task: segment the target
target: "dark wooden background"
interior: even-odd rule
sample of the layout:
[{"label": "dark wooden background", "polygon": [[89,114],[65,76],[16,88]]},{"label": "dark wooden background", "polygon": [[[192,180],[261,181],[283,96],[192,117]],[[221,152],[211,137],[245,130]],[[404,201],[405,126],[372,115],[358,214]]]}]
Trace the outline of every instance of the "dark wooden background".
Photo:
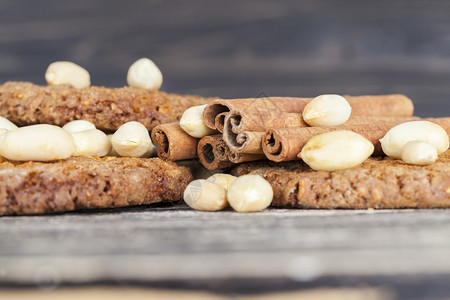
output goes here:
[{"label": "dark wooden background", "polygon": [[[324,93],[361,94],[404,93],[413,99],[419,116],[450,116],[450,0],[374,0],[230,1],[176,0],[161,1],[77,0],[68,1],[34,0],[0,0],[0,81],[23,80],[44,84],[44,74],[49,62],[67,60],[78,63],[90,71],[93,85],[125,86],[128,67],[138,58],[149,57],[155,61],[164,74],[163,91],[225,97],[254,97],[263,92],[271,96],[313,96]],[[449,299],[450,214],[449,210],[345,211],[271,210],[255,214],[237,214],[229,210],[218,213],[195,212],[179,204],[45,216],[0,218],[0,299],[2,287],[19,286],[38,287],[45,290],[64,285],[108,284],[113,285],[139,285],[174,288],[203,289],[226,293],[302,289],[319,287],[356,286],[388,287],[399,299]]]},{"label": "dark wooden background", "polygon": [[43,84],[46,66],[56,60],[68,60],[76,62],[90,71],[93,85],[125,86],[127,69],[138,57],[152,58],[162,70],[164,77],[163,89],[172,92],[201,94],[207,96],[236,97],[253,97],[262,92],[274,96],[313,96],[324,93],[354,94],[385,93],[404,93],[414,100],[419,116],[449,116],[450,109],[450,2],[445,0],[428,1],[424,0],[379,0],[375,1],[337,0],[240,1],[174,0],[99,1],[85,0],[70,1],[0,0],[0,82],[11,80],[26,80]]}]

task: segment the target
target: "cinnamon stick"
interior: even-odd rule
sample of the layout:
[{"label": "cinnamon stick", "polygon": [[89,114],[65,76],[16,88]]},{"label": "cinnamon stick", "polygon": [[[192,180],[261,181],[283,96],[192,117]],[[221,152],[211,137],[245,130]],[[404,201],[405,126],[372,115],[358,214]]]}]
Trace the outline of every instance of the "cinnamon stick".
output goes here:
[{"label": "cinnamon stick", "polygon": [[223,159],[223,157],[217,154],[217,148],[218,140],[221,139],[221,135],[217,134],[218,135],[206,136],[201,138],[197,146],[197,151],[199,159],[202,165],[209,170],[225,168],[230,166],[234,164],[228,160],[228,156]]},{"label": "cinnamon stick", "polygon": [[234,151],[230,151],[229,156],[229,161],[236,164],[245,162],[254,161],[258,160],[265,159],[265,156],[262,154],[254,154],[242,153],[238,153]]},{"label": "cinnamon stick", "polygon": [[[217,128],[215,123],[217,115],[229,112],[232,110],[244,109],[271,110],[277,112],[301,113],[305,107],[313,98],[277,97],[271,97],[267,98],[255,98],[233,99],[218,99],[214,100],[205,108],[203,116],[205,124],[209,127],[213,129]],[[398,94],[390,95],[344,96],[348,101],[352,107],[352,115],[395,116],[403,117],[412,116],[414,107],[411,100],[404,95]],[[216,120],[221,124],[223,116]]]},{"label": "cinnamon stick", "polygon": [[246,131],[259,131],[261,132],[271,128],[289,128],[310,126],[303,120],[301,113],[292,113],[266,109],[249,109],[246,108],[242,109],[234,109],[230,111],[225,119],[224,128],[224,134],[225,132],[225,127],[235,133]]},{"label": "cinnamon stick", "polygon": [[[234,114],[238,110],[233,110],[227,115],[226,128],[224,132],[224,139],[227,144],[234,151],[241,153],[254,153],[259,154],[264,153],[261,142],[264,135],[264,131],[268,129],[281,128],[294,128],[305,127],[309,126],[301,119],[301,114],[291,113],[281,113],[277,121],[276,113],[274,113],[263,111],[255,111],[255,113],[260,113],[255,119],[249,115],[247,118],[240,119]],[[396,124],[408,121],[418,120],[421,118],[415,117],[407,117],[403,118],[395,117],[387,117],[353,116],[346,122],[345,126],[366,125],[381,123],[390,123],[395,122]],[[272,128],[265,128],[267,127],[262,121],[265,117],[268,121],[268,123],[272,124]],[[252,120],[257,120],[261,117],[261,122]],[[273,123],[269,121],[273,119]],[[289,120],[289,122],[284,120]]]},{"label": "cinnamon stick", "polygon": [[193,137],[187,134],[180,126],[178,122],[173,122],[159,125],[154,128],[151,133],[152,140],[158,147],[157,153],[158,157],[164,160],[169,160],[174,161],[195,158],[197,153],[197,146],[199,139]]},{"label": "cinnamon stick", "polygon": [[[283,97],[268,97],[266,98],[253,98],[231,99],[215,99],[207,105],[204,111],[203,116],[204,121],[207,126],[213,129],[217,129],[215,122],[218,115],[223,113],[227,113],[233,109],[241,109],[245,108],[252,109],[270,109],[278,111],[298,112],[302,112],[304,107],[311,99],[309,98]],[[223,122],[225,118],[220,118],[217,122]]]},{"label": "cinnamon stick", "polygon": [[222,133],[223,133],[225,119],[228,113],[229,112],[225,112],[218,114],[215,118],[214,125],[219,132]]},{"label": "cinnamon stick", "polygon": [[226,144],[224,140],[222,135],[220,135],[216,140],[214,146],[215,153],[214,151],[214,153],[220,161],[224,161],[228,160],[228,158],[230,151],[229,147]]},{"label": "cinnamon stick", "polygon": [[225,140],[225,133],[223,138],[231,150],[239,153],[260,154],[264,154],[262,147],[261,141],[264,136],[265,132],[245,131],[237,134],[232,133],[228,133],[228,138]]},{"label": "cinnamon stick", "polygon": [[[316,135],[337,130],[350,130],[360,134],[366,138],[374,144],[375,148],[374,155],[383,154],[379,140],[393,127],[405,121],[402,117],[397,121],[393,121],[368,125],[346,125],[335,127],[314,127],[292,128],[276,128],[268,130],[265,134],[262,141],[262,146],[264,153],[268,159],[277,162],[295,160],[302,149],[309,139]],[[435,123],[441,126],[450,134],[450,118],[430,118],[422,120],[427,120]]]}]

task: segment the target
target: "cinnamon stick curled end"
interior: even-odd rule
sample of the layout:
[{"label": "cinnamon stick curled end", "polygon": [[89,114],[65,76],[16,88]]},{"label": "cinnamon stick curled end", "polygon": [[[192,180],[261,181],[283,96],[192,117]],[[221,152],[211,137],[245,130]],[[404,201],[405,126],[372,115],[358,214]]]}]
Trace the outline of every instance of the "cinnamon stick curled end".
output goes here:
[{"label": "cinnamon stick curled end", "polygon": [[206,126],[212,129],[217,129],[217,128],[215,124],[216,118],[219,114],[223,113],[227,113],[231,109],[225,105],[225,100],[221,99],[216,99],[211,102],[211,103],[207,105],[203,113],[203,119]]},{"label": "cinnamon stick curled end", "polygon": [[[234,164],[230,162],[227,157],[223,155],[227,150],[221,147],[224,146],[220,143],[221,135],[214,135],[210,136],[206,136],[201,139],[200,140],[197,146],[197,151],[199,159],[203,166],[209,170],[212,170],[225,168],[230,166]],[[220,146],[220,150],[218,150],[218,146]]]},{"label": "cinnamon stick curled end", "polygon": [[266,157],[262,154],[257,154],[239,153],[234,151],[230,151],[229,156],[229,160],[234,163],[236,163],[236,164],[245,162],[254,161],[260,160],[265,158]]},{"label": "cinnamon stick curled end", "polygon": [[151,133],[152,140],[158,147],[157,153],[158,157],[164,160],[169,160],[174,161],[195,158],[197,153],[197,146],[199,139],[193,137],[184,132],[178,122],[173,122],[159,125],[154,128]]},{"label": "cinnamon stick curled end", "polygon": [[226,116],[227,116],[228,112],[223,112],[219,114],[215,117],[215,121],[214,124],[217,130],[221,133],[223,133],[224,129],[224,125]]},{"label": "cinnamon stick curled end", "polygon": [[[287,128],[279,128],[277,129],[271,129],[267,131],[264,135],[262,139],[262,148],[265,155],[268,159],[272,161],[279,162],[293,160],[297,160],[297,155],[303,146],[311,136],[308,133],[308,128],[297,129]],[[306,134],[297,134],[297,131],[302,131]]]}]

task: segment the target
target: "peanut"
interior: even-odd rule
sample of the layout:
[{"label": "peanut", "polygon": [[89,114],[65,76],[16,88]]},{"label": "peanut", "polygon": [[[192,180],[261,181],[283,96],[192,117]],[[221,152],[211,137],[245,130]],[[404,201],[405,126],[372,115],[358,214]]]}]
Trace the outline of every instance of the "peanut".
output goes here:
[{"label": "peanut", "polygon": [[113,147],[117,153],[121,156],[140,157],[149,152],[153,152],[154,145],[153,145],[147,129],[144,125],[140,123],[135,121],[131,121],[124,124],[112,135],[111,142]]},{"label": "peanut", "polygon": [[26,161],[30,160],[41,161],[49,161],[68,158],[75,152],[75,144],[71,135],[60,127],[52,125],[42,124],[38,124],[10,130],[0,136],[0,155],[10,160],[19,161]]},{"label": "peanut", "polygon": [[99,156],[101,157],[109,154],[112,147],[110,142],[106,134],[101,131],[97,129],[90,129],[85,131],[75,132],[71,133],[75,143],[75,151],[73,155],[74,156],[88,155],[93,156]]},{"label": "peanut", "polygon": [[428,165],[433,163],[437,160],[438,154],[437,150],[435,146],[427,142],[421,141],[412,141],[405,144],[402,151],[401,155],[401,159],[406,163],[416,165]]},{"label": "peanut", "polygon": [[224,187],[216,183],[202,179],[191,181],[187,187],[184,192],[184,200],[188,206],[192,208],[197,210],[208,211],[215,211],[220,210],[224,208],[228,205],[226,198],[226,191]]},{"label": "peanut", "polygon": [[3,117],[0,117],[0,128],[5,128],[3,129],[9,130],[18,128],[17,126],[7,119]]},{"label": "peanut", "polygon": [[306,105],[302,114],[304,121],[311,126],[325,127],[329,127],[338,126],[343,124],[349,119],[351,112],[351,107],[347,100],[343,97],[338,95],[331,94],[327,94],[318,96]]},{"label": "peanut", "polygon": [[78,65],[71,62],[65,61],[58,61],[49,65],[45,74],[46,81],[50,85],[65,84],[69,84],[79,89],[86,88],[90,86],[90,76],[87,70]]},{"label": "peanut", "polygon": [[350,168],[357,166],[367,159],[374,152],[374,145],[364,137],[352,131],[339,130],[316,135],[309,140],[303,148],[299,155],[299,157],[313,169],[318,170],[332,171]]},{"label": "peanut", "polygon": [[219,173],[217,173],[207,178],[208,181],[216,183],[222,186],[227,190],[232,183],[237,179],[237,177],[229,174]]},{"label": "peanut", "polygon": [[75,120],[65,124],[62,128],[63,129],[70,133],[79,132],[88,130],[92,129],[96,129],[95,125],[92,123],[88,121],[84,120]]},{"label": "peanut", "polygon": [[270,205],[273,199],[273,190],[270,184],[262,177],[258,175],[244,175],[237,178],[229,187],[227,191],[227,198],[229,203],[233,209],[239,212],[253,212],[262,211]]},{"label": "peanut", "polygon": [[203,120],[203,111],[207,105],[201,105],[199,106],[194,106],[187,109],[183,114],[180,120],[180,127],[187,133],[192,136],[197,138],[201,138],[207,135],[213,134],[216,131],[206,126]]},{"label": "peanut", "polygon": [[127,77],[127,81],[129,86],[134,87],[141,88],[149,90],[157,90],[161,87],[163,80],[162,74],[160,70],[153,61],[147,58],[141,58],[135,62],[131,65],[128,71]]},{"label": "peanut", "polygon": [[390,157],[400,159],[403,147],[410,141],[424,141],[434,145],[437,150],[438,154],[445,152],[449,147],[449,138],[445,130],[440,126],[434,123],[427,121],[413,121],[400,124],[390,129],[382,139],[380,140],[383,152]]}]

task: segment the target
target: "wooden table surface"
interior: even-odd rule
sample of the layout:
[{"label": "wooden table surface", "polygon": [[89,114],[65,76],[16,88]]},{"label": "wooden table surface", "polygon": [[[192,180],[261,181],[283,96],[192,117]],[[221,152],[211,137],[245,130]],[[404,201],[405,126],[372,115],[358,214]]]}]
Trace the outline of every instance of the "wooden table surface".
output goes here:
[{"label": "wooden table surface", "polygon": [[[127,68],[139,57],[150,57],[160,66],[164,76],[163,91],[225,97],[288,96],[314,96],[325,93],[358,94],[404,93],[414,100],[417,115],[425,117],[450,116],[450,2],[442,0],[432,1],[347,0],[229,1],[176,0],[162,1],[100,1],[2,0],[0,4],[0,81],[21,80],[44,84],[44,72],[49,63],[58,60],[74,61],[90,71],[93,85],[125,86]],[[388,287],[396,297],[408,299],[449,298],[450,260],[450,212],[446,210],[338,211],[270,209],[257,214],[239,214],[228,211],[216,213],[195,212],[179,204],[44,216],[0,217],[0,287],[22,286],[48,288],[72,285],[133,285],[170,288],[201,289],[224,293],[305,289],[317,287]]]},{"label": "wooden table surface", "polygon": [[236,293],[288,290],[316,287],[360,286],[387,287],[398,296],[410,299],[421,299],[425,296],[450,296],[447,283],[450,278],[450,238],[450,210],[303,210],[271,209],[258,213],[236,213],[230,210],[215,213],[194,211],[179,203],[102,211],[70,213],[46,216],[0,217],[0,281],[3,285],[26,286],[50,289],[66,285],[106,284],[123,286],[136,285],[165,288],[203,289],[215,292]]}]

